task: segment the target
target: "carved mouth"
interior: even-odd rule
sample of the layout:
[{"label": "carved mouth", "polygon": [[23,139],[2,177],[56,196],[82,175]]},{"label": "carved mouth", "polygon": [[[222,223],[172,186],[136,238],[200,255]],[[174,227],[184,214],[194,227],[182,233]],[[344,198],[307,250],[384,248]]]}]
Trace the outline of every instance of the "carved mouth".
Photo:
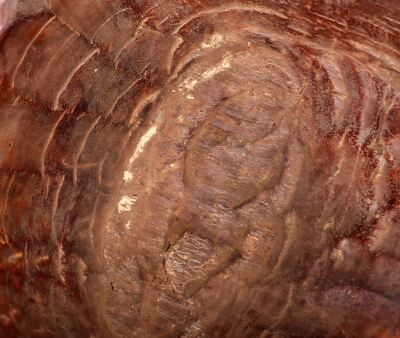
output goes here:
[{"label": "carved mouth", "polygon": [[390,15],[376,2],[340,1],[257,4],[253,1],[155,3],[148,7],[133,2],[81,1],[78,5],[72,1],[49,0],[45,12],[17,20],[4,36],[1,49],[2,79],[0,141],[0,254],[0,274],[5,286],[0,288],[0,332],[6,336],[18,336],[145,337],[395,337],[400,330],[399,218],[399,167],[400,85],[397,35],[400,28],[393,13],[400,13],[400,7],[394,4]]}]

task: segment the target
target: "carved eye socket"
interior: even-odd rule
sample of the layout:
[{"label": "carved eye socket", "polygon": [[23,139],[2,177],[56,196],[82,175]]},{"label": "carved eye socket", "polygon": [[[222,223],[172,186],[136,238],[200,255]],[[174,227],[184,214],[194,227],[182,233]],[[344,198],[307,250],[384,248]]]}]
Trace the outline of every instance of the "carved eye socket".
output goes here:
[{"label": "carved eye socket", "polygon": [[42,13],[38,2],[21,2],[12,12],[22,16],[1,39],[0,56],[0,280],[0,336],[98,337],[241,337],[397,337],[400,327],[399,203],[400,191],[400,113],[399,4],[392,0],[379,4],[374,0],[274,1],[164,1],[48,0]]}]

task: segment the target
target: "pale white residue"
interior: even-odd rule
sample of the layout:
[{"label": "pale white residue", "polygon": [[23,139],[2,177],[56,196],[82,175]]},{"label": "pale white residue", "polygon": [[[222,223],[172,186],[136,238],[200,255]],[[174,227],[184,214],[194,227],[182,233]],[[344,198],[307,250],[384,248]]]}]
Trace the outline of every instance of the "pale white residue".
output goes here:
[{"label": "pale white residue", "polygon": [[338,249],[334,249],[331,254],[331,259],[334,261],[339,262],[343,262],[344,260],[344,255],[342,250]]},{"label": "pale white residue", "polygon": [[131,228],[131,221],[129,221],[125,224],[125,228],[126,230],[130,230]]},{"label": "pale white residue", "polygon": [[131,171],[132,166],[135,161],[143,152],[147,143],[152,139],[157,132],[157,126],[151,126],[141,138],[138,143],[133,154],[129,159],[127,168],[124,172],[123,177],[124,182],[127,183],[131,182],[133,178],[133,175]]},{"label": "pale white residue", "polygon": [[198,80],[190,78],[188,78],[179,86],[179,90],[181,91],[185,89],[191,91],[189,90],[193,90],[198,83]]},{"label": "pale white residue", "polygon": [[327,231],[328,230],[333,228],[334,224],[334,220],[332,217],[328,222],[323,225],[323,229]]},{"label": "pale white residue", "polygon": [[98,72],[98,68],[97,67],[94,71],[94,72]]},{"label": "pale white residue", "polygon": [[191,94],[189,94],[185,97],[190,100],[194,100],[194,96]]},{"label": "pale white residue", "polygon": [[220,73],[230,68],[231,68],[231,63],[232,55],[228,54],[223,60],[216,65],[210,68],[203,72],[201,76],[197,79],[190,77],[184,80],[179,86],[179,91],[183,91],[184,90],[188,91],[192,91],[200,82],[205,81],[210,79],[219,73]]},{"label": "pale white residue", "polygon": [[225,70],[230,68],[232,66],[231,65],[230,61],[232,57],[233,56],[229,55],[226,57],[219,63],[215,66],[209,69],[202,74],[203,79],[207,80],[211,78],[217,74],[222,72]]},{"label": "pale white residue", "polygon": [[134,153],[130,159],[129,160],[129,164],[132,165],[133,163],[139,156],[144,150],[145,147],[148,142],[153,138],[157,131],[157,127],[155,126],[151,126],[153,127],[150,127],[144,135],[143,135],[138,143]]},{"label": "pale white residue", "polygon": [[132,172],[128,171],[124,171],[124,174],[123,179],[125,183],[128,183],[132,181],[133,180],[133,176]]},{"label": "pale white residue", "polygon": [[201,46],[203,49],[214,48],[219,47],[223,41],[223,37],[221,34],[215,33],[217,34],[212,35],[210,39],[206,42],[202,42]]},{"label": "pale white residue", "polygon": [[122,197],[118,205],[118,213],[128,212],[132,210],[131,209],[132,205],[136,202],[137,198],[135,195],[135,197],[131,197],[127,195],[126,195]]}]

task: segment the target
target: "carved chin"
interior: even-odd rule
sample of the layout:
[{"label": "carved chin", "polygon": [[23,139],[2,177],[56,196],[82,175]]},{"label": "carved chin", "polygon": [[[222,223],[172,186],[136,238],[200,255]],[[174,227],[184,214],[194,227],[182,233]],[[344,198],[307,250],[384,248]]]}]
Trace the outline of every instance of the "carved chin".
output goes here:
[{"label": "carved chin", "polygon": [[0,143],[0,337],[228,337],[397,337],[400,333],[400,198],[400,50],[398,41],[400,6],[393,0],[381,6],[372,1],[327,1],[280,4],[249,1],[164,2],[144,5],[131,1],[84,0],[80,1],[50,0],[46,6],[38,2],[0,7],[4,13],[3,28],[10,24],[14,12],[20,17],[4,34],[1,44]]}]

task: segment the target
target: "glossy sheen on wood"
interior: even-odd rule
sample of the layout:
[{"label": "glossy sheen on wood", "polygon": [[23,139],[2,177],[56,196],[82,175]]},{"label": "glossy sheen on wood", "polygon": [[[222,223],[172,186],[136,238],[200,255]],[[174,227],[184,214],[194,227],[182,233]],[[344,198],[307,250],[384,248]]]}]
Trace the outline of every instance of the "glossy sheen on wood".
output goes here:
[{"label": "glossy sheen on wood", "polygon": [[49,0],[44,3],[23,1],[16,7],[0,7],[6,27],[15,15],[19,17],[3,35],[0,50],[0,337],[199,337],[256,338],[277,337],[400,337],[400,4],[395,0],[269,0],[117,1],[97,0]]}]

